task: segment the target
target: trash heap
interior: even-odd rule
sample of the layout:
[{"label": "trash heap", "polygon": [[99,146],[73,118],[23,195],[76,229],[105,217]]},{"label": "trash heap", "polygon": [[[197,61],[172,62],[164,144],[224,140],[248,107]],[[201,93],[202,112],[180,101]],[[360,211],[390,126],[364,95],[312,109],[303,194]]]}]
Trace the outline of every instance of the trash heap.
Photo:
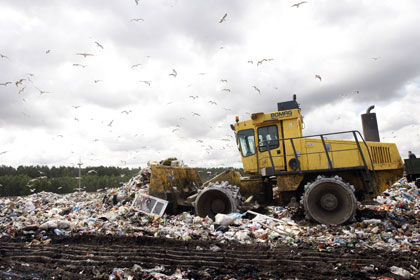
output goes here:
[{"label": "trash heap", "polygon": [[369,211],[374,217],[361,217],[356,221],[346,225],[332,226],[314,224],[304,220],[293,220],[293,216],[300,210],[296,207],[268,207],[265,214],[249,211],[244,213],[218,214],[214,221],[209,218],[202,218],[187,212],[177,215],[149,215],[140,210],[136,202],[141,195],[147,195],[148,190],[142,181],[144,177],[140,175],[121,187],[95,193],[77,192],[65,195],[43,192],[24,197],[8,198],[0,198],[0,237],[24,237],[30,245],[47,244],[53,236],[72,236],[76,234],[94,234],[140,236],[150,236],[184,240],[196,239],[216,241],[221,243],[236,242],[252,244],[259,243],[275,246],[286,244],[297,247],[301,244],[312,244],[315,250],[326,251],[338,246],[418,252],[420,247],[420,198],[419,189],[412,183],[408,183],[403,179],[392,187],[376,198],[377,206],[361,206],[360,211]]}]

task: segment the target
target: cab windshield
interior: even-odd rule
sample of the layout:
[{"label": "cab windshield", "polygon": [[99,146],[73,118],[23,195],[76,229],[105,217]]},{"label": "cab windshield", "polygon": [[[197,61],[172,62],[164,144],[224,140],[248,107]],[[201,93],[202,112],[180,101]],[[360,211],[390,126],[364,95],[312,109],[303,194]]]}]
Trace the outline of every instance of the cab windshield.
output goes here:
[{"label": "cab windshield", "polygon": [[243,156],[245,157],[250,156],[255,154],[255,141],[254,130],[252,129],[248,129],[246,130],[242,130],[238,132],[238,136],[241,150]]},{"label": "cab windshield", "polygon": [[269,150],[275,149],[279,147],[278,134],[277,126],[275,125],[271,125],[273,126],[259,127],[258,130],[259,148],[260,152],[263,152]]}]

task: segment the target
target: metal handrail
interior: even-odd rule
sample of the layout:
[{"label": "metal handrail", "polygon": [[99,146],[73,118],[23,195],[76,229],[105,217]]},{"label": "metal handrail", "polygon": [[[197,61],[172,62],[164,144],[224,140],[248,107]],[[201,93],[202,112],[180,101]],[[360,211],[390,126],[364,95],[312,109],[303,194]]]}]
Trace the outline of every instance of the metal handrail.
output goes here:
[{"label": "metal handrail", "polygon": [[[270,140],[263,140],[259,142],[261,143],[276,141],[290,141],[293,151],[293,156],[297,159],[299,155],[319,154],[321,153],[326,155],[328,162],[329,169],[333,169],[333,164],[329,156],[329,153],[333,153],[350,150],[358,150],[363,162],[363,164],[367,174],[369,182],[373,184],[373,183],[366,160],[363,153],[357,136],[359,135],[361,140],[366,148],[368,157],[369,159],[372,173],[373,173],[376,186],[378,185],[378,181],[375,170],[371,154],[368,146],[362,135],[359,131],[355,130],[350,130],[352,131],[347,131],[328,133],[311,135],[295,137],[285,138]],[[355,142],[358,147],[354,149],[332,150],[328,151],[327,145],[326,145],[324,137],[329,135],[333,135],[348,134],[348,133],[352,134]],[[319,137],[322,143],[324,148],[324,152],[305,153],[298,155],[293,140],[305,138],[314,138]],[[272,154],[271,153],[270,145],[267,143],[267,145],[264,145],[267,149],[273,170],[275,170],[275,167]],[[376,189],[372,185],[373,192],[376,194]],[[262,157],[258,159],[258,165],[260,160],[268,157]],[[286,154],[283,156],[290,156],[290,154]],[[299,172],[301,172],[300,164],[299,167]],[[258,149],[260,146],[258,144]]]}]

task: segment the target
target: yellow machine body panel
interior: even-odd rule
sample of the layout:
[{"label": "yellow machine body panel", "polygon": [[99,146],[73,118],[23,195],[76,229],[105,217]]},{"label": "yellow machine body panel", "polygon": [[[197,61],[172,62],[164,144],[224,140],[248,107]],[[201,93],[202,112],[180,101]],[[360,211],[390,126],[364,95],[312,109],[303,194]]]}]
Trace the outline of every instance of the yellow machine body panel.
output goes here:
[{"label": "yellow machine body panel", "polygon": [[264,188],[264,186],[263,181],[261,177],[254,178],[248,177],[241,177],[240,180],[240,193],[245,199],[252,195],[255,201],[263,201],[267,199],[266,196],[266,188]]},{"label": "yellow machine body panel", "polygon": [[203,187],[207,187],[210,183],[220,183],[225,181],[232,185],[235,185],[240,186],[241,184],[240,180],[241,174],[240,172],[233,170],[227,170],[217,175],[204,183],[203,182]]},{"label": "yellow machine body panel", "polygon": [[[366,142],[367,147],[360,141],[360,148],[362,152],[369,169],[382,170],[404,168],[402,161],[396,146],[394,143],[390,143]],[[330,160],[333,168],[342,168],[362,166],[364,165],[361,153],[359,152],[357,143],[355,141],[345,140],[325,140],[325,142]],[[323,143],[320,139],[315,139],[306,138],[296,140],[303,145],[297,145],[298,147],[302,147],[302,149],[297,148],[302,170],[323,169],[329,168],[328,158],[327,158]],[[294,157],[293,150],[292,153],[288,154],[288,158]]]},{"label": "yellow machine body panel", "polygon": [[217,175],[204,183],[203,184],[203,188],[208,187],[212,183],[218,183],[227,182],[231,185],[235,185],[240,187],[240,192],[243,197],[247,198],[252,195],[256,201],[264,201],[266,195],[263,181],[261,177],[242,177],[241,173],[232,169],[223,172]]},{"label": "yellow machine body panel", "polygon": [[[354,183],[356,188],[361,189],[364,181],[360,178],[356,178],[359,174],[349,171],[356,169],[363,169],[371,175],[374,182],[374,193],[379,194],[403,176],[404,165],[395,144],[364,141],[360,133],[356,131],[351,131],[302,137],[303,121],[299,108],[269,113],[260,113],[252,114],[250,120],[238,122],[233,126],[241,155],[245,173],[266,176],[276,174],[278,188],[283,191],[295,191],[303,180],[302,176],[295,175],[311,171],[326,174],[332,171],[346,178],[348,182]],[[335,140],[328,138],[335,138],[354,139],[352,140]]]},{"label": "yellow machine body panel", "polygon": [[149,195],[160,197],[166,199],[166,194],[171,193],[176,190],[176,191],[187,195],[196,191],[202,184],[202,182],[198,172],[196,168],[182,167],[175,167],[159,165],[151,165],[151,173],[149,191]]},{"label": "yellow machine body panel", "polygon": [[303,175],[299,174],[295,174],[293,175],[287,175],[277,176],[277,187],[278,187],[280,191],[295,191],[299,186],[303,179]]},{"label": "yellow machine body panel", "polygon": [[236,123],[235,128],[236,132],[242,131],[238,135],[238,145],[241,152],[242,160],[245,172],[252,174],[259,174],[259,170],[266,167],[270,167],[274,165],[276,170],[286,170],[285,159],[285,151],[291,148],[291,143],[284,143],[278,140],[287,137],[298,137],[302,136],[302,129],[303,123],[299,108],[285,111],[268,113],[267,114],[261,113],[252,114],[251,120]]},{"label": "yellow machine body panel", "polygon": [[253,200],[262,205],[274,202],[284,205],[296,203],[296,199],[302,199],[306,215],[317,222],[329,224],[340,224],[350,220],[355,214],[358,200],[368,200],[380,194],[392,185],[403,176],[404,166],[397,148],[395,144],[365,141],[359,131],[349,131],[303,136],[302,131],[304,126],[303,119],[298,103],[294,100],[278,103],[278,112],[252,114],[249,120],[241,121],[237,120],[231,127],[235,132],[236,140],[242,159],[245,177],[240,172],[233,170],[224,171],[203,184],[196,168],[161,166],[163,165],[152,166],[149,191],[150,195],[166,199],[172,204],[174,209],[179,205],[186,206],[194,206],[197,215],[204,217],[208,215],[214,216],[218,213],[227,213],[237,208],[239,198],[234,192],[234,188],[224,188],[222,182],[227,182],[233,186],[239,186],[239,190],[246,203]]}]

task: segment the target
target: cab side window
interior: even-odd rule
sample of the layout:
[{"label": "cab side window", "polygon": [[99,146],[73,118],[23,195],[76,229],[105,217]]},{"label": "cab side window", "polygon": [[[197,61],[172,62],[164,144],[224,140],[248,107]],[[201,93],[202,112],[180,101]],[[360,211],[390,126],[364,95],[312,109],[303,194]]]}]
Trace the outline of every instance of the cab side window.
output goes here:
[{"label": "cab side window", "polygon": [[245,157],[250,156],[255,154],[255,141],[254,130],[252,129],[248,129],[246,130],[242,130],[238,132],[238,136],[242,154]]},{"label": "cab side window", "polygon": [[258,141],[259,151],[262,152],[269,150],[275,149],[279,147],[278,132],[277,125],[273,125],[271,126],[262,127],[258,128]]}]

